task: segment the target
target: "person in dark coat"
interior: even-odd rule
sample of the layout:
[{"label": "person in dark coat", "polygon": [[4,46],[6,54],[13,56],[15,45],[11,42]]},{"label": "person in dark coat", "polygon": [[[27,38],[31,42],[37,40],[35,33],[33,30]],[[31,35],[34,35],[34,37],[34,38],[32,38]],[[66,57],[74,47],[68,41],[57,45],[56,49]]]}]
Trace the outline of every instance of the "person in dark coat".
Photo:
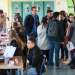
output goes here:
[{"label": "person in dark coat", "polygon": [[[27,75],[34,75],[34,74],[38,74],[39,75],[40,74],[40,70],[41,70],[42,62],[44,57],[40,49],[36,46],[36,41],[35,38],[32,37],[28,39],[28,41],[27,41],[27,46],[29,50],[29,54],[28,53],[27,60],[29,60],[29,65],[31,65],[31,67],[27,70]],[[44,63],[42,69],[41,73],[44,73],[45,71]],[[22,75],[20,73],[18,75]],[[20,71],[19,69],[18,71]],[[39,54],[39,55],[38,55]],[[25,73],[25,72],[24,72]],[[25,74],[24,75],[25,75]]]},{"label": "person in dark coat", "polygon": [[32,7],[31,9],[31,13],[25,17],[24,24],[24,32],[28,35],[28,39],[30,37],[35,37],[36,39],[37,35],[37,28],[40,23],[39,22],[39,16],[38,18],[36,7]]}]

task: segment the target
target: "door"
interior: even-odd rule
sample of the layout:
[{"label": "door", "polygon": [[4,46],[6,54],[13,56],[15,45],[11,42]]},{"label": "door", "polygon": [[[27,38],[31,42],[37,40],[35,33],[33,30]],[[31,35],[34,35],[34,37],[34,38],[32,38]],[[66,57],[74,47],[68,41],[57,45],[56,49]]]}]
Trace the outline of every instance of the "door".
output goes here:
[{"label": "door", "polygon": [[43,16],[43,2],[34,2],[34,5],[37,9],[37,14],[39,17],[39,18],[40,24]]},{"label": "door", "polygon": [[21,2],[12,2],[12,19],[13,21],[14,13],[20,13],[21,17],[22,15],[22,11],[21,6]]},{"label": "door", "polygon": [[28,14],[32,13],[31,12],[32,2],[23,2],[23,22],[25,18]]},{"label": "door", "polygon": [[48,1],[50,2],[44,2],[44,12],[45,12],[44,16],[48,15],[47,14],[47,10],[52,10],[54,13],[54,2],[52,1]]}]

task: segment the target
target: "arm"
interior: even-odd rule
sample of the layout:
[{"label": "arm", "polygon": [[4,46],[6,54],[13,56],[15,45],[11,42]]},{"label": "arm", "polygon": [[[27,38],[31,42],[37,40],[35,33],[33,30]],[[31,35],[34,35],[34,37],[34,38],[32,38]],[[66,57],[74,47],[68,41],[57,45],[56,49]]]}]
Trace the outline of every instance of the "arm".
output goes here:
[{"label": "arm", "polygon": [[31,33],[31,29],[29,27],[29,21],[30,17],[29,16],[31,15],[26,16],[26,17],[24,21],[24,30],[26,34],[30,34]]},{"label": "arm", "polygon": [[72,25],[70,32],[69,38],[68,41],[70,41],[73,35],[74,29],[74,27]]},{"label": "arm", "polygon": [[36,67],[37,63],[37,62],[39,59],[38,52],[37,51],[39,50],[35,50],[33,51],[32,60],[32,67]]},{"label": "arm", "polygon": [[59,26],[59,30],[61,39],[61,42],[64,42],[64,31],[63,26],[60,22]]}]

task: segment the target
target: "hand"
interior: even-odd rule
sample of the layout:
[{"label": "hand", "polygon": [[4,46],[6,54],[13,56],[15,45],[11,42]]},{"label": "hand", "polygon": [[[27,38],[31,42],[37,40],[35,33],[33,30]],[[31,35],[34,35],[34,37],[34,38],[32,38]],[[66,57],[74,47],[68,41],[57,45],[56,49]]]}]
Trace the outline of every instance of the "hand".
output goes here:
[{"label": "hand", "polygon": [[61,42],[61,44],[64,44],[64,42]]},{"label": "hand", "polygon": [[70,41],[68,41],[68,45],[70,45]]},{"label": "hand", "polygon": [[2,34],[4,34],[4,31],[2,31]]},{"label": "hand", "polygon": [[29,33],[32,34],[33,34],[33,32]]}]

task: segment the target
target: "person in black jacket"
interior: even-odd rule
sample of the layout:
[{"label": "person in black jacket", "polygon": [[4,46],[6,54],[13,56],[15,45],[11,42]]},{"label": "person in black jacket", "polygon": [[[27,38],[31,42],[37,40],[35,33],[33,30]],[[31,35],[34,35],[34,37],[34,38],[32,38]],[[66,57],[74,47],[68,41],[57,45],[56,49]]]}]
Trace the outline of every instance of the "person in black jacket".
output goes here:
[{"label": "person in black jacket", "polygon": [[40,23],[39,22],[39,16],[38,18],[36,7],[32,7],[31,9],[31,13],[25,17],[24,24],[24,31],[28,36],[29,37],[35,37],[36,39],[37,35],[37,28]]},{"label": "person in black jacket", "polygon": [[[68,50],[65,49],[65,48],[63,48],[63,45],[61,44],[61,58],[60,58],[60,61],[63,61],[63,63],[68,63],[70,61],[68,60]],[[67,24],[66,12],[64,10],[60,11],[60,18],[62,19],[60,21],[62,24],[63,25],[63,29],[64,29],[64,34],[66,30],[66,24]],[[64,52],[65,52],[65,55],[64,55]],[[65,36],[65,35],[64,35]],[[66,56],[66,57],[65,57]]]},{"label": "person in black jacket", "polygon": [[[27,70],[27,75],[33,75],[36,74],[39,75],[40,74],[41,67],[43,59],[44,58],[43,55],[40,49],[36,46],[36,41],[35,38],[32,37],[28,39],[28,41],[27,41],[27,46],[29,50],[29,53],[27,57],[27,60],[29,60],[29,65],[31,65],[31,67]],[[44,64],[42,68],[42,71],[41,71],[43,73],[45,72],[45,67],[44,67]],[[20,75],[20,73],[18,75]],[[24,72],[25,73],[25,72]],[[25,75],[25,74],[24,75]]]}]

